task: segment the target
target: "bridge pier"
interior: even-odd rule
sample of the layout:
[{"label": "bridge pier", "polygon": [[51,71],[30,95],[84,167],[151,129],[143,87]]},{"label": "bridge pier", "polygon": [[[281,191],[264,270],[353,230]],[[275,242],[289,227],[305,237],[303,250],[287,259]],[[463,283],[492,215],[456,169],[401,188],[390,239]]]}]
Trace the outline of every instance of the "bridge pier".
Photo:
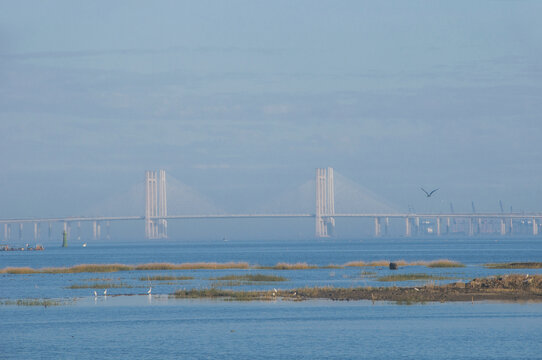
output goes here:
[{"label": "bridge pier", "polygon": [[145,189],[146,195],[145,206],[145,231],[147,239],[167,238],[167,220],[164,218],[167,217],[166,175],[165,170],[160,170],[157,177],[157,171],[145,171]]},{"label": "bridge pier", "polygon": [[95,221],[93,221],[93,240],[96,240],[97,238],[97,222]]},{"label": "bridge pier", "polygon": [[34,223],[34,241],[38,241],[39,237],[39,223]]},{"label": "bridge pier", "polygon": [[437,222],[437,236],[440,236],[441,234],[441,221],[440,217],[438,217],[436,218]]},{"label": "bridge pier", "polygon": [[23,240],[23,223],[19,223],[19,240]]},{"label": "bridge pier", "polygon": [[513,219],[514,218],[510,217],[509,224],[510,225],[509,228],[510,235],[513,235],[513,230],[514,228],[513,223]]},{"label": "bridge pier", "polygon": [[335,218],[332,216],[335,214],[334,205],[334,185],[333,168],[318,168],[316,171],[316,211],[315,213],[316,237],[329,237],[333,232],[335,224]]},{"label": "bridge pier", "polygon": [[405,235],[406,237],[410,237],[411,235],[411,228],[410,219],[411,218],[407,217],[405,219]]},{"label": "bridge pier", "polygon": [[501,236],[505,236],[506,234],[506,225],[505,220],[506,219],[502,218],[500,220],[500,232]]},{"label": "bridge pier", "polygon": [[533,229],[533,236],[539,235],[538,234],[538,226],[536,220],[536,218],[533,218],[532,221],[533,227],[532,231]]},{"label": "bridge pier", "polygon": [[374,218],[375,226],[375,237],[380,237],[381,235],[381,225],[379,216]]},{"label": "bridge pier", "polygon": [[446,234],[449,234],[451,229],[450,230],[451,225],[451,222],[450,217],[447,217],[446,230]]}]

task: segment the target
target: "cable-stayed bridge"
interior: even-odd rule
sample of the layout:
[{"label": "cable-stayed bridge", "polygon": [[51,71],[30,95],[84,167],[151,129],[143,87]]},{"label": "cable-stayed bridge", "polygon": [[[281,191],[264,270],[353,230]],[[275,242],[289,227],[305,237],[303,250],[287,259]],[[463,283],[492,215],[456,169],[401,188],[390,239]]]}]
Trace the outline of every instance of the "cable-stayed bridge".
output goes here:
[{"label": "cable-stayed bridge", "polygon": [[24,225],[32,225],[34,241],[40,239],[43,225],[48,225],[49,239],[52,233],[52,223],[62,223],[65,231],[70,236],[74,223],[77,227],[79,236],[81,232],[81,223],[88,222],[92,223],[93,238],[101,238],[102,224],[105,224],[108,238],[110,222],[127,221],[145,221],[145,238],[150,239],[162,239],[168,237],[168,221],[174,220],[207,219],[258,219],[313,218],[315,222],[315,237],[320,238],[332,237],[334,233],[336,219],[356,218],[369,219],[374,223],[373,237],[389,235],[392,220],[397,228],[397,222],[402,222],[403,236],[432,235],[436,236],[447,235],[459,235],[474,236],[482,234],[498,234],[503,236],[518,233],[536,236],[541,232],[542,213],[523,214],[513,213],[405,213],[388,210],[375,212],[355,212],[341,213],[335,212],[335,185],[333,168],[316,168],[315,209],[314,213],[258,213],[218,214],[196,214],[174,215],[168,214],[166,171],[145,171],[145,213],[140,216],[82,216],[43,218],[0,219],[0,223],[3,227],[3,240],[10,241],[18,228],[21,239]]}]

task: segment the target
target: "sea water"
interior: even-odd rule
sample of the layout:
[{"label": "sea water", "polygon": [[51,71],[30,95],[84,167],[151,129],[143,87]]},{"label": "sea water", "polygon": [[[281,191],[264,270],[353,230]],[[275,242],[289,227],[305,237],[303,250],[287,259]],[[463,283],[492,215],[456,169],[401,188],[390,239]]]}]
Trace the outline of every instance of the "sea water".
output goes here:
[{"label": "sea water", "polygon": [[[329,358],[368,358],[465,359],[542,359],[542,347],[539,337],[542,332],[542,304],[493,302],[441,303],[402,305],[386,302],[313,300],[299,302],[282,300],[245,302],[175,299],[167,296],[177,289],[219,286],[235,289],[284,289],[308,286],[388,286],[377,280],[378,276],[393,273],[385,267],[283,271],[250,269],[246,270],[134,271],[101,274],[60,274],[0,275],[0,301],[39,298],[59,299],[68,302],[60,306],[0,306],[0,359],[189,358],[199,359],[218,358],[320,359]],[[519,261],[540,261],[542,257],[542,239],[384,239],[347,241],[333,240],[313,242],[298,241],[232,242],[177,242],[171,240],[164,244],[90,243],[85,248],[73,245],[65,249],[50,245],[42,252],[0,252],[0,269],[8,266],[55,267],[87,263],[112,263],[135,264],[154,262],[217,262],[244,261],[254,265],[270,266],[280,262],[305,262],[316,265],[343,264],[350,261],[399,260],[413,261],[445,258],[465,263],[465,268],[430,269],[422,266],[400,268],[398,272],[424,272],[450,278],[441,282],[465,280],[469,278],[515,272],[535,274],[540,270],[493,270],[482,267],[484,263]],[[278,275],[287,278],[284,282],[233,286],[218,283],[210,278],[230,274],[245,274],[249,272]],[[131,287],[108,289],[109,296],[94,297],[92,289],[70,289],[69,285],[98,280],[124,283]],[[143,280],[158,274],[192,276],[191,280],[167,282]],[[424,284],[419,282],[403,282],[396,285]],[[151,296],[145,295],[149,286],[153,288]]]}]

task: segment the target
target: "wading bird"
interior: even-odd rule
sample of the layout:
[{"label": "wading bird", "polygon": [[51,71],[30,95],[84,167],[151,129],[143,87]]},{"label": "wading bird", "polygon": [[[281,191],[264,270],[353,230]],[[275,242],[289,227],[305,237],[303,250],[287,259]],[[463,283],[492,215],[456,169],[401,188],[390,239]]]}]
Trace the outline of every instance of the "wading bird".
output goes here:
[{"label": "wading bird", "polygon": [[103,296],[107,296],[107,289],[105,289],[103,294],[105,295]]},{"label": "wading bird", "polygon": [[147,292],[148,295],[151,295],[152,288],[151,286]]},{"label": "wading bird", "polygon": [[425,193],[427,198],[431,197],[433,193],[435,193],[438,189],[439,191],[439,188],[435,189],[430,192],[427,192],[423,187],[419,188]]}]

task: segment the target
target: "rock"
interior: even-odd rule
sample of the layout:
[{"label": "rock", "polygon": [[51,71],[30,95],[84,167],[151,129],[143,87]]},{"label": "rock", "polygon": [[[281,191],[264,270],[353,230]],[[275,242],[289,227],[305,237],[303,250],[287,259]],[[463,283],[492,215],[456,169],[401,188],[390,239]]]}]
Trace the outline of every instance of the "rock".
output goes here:
[{"label": "rock", "polygon": [[397,263],[391,262],[389,264],[389,269],[392,270],[397,270],[398,268],[398,267]]}]

